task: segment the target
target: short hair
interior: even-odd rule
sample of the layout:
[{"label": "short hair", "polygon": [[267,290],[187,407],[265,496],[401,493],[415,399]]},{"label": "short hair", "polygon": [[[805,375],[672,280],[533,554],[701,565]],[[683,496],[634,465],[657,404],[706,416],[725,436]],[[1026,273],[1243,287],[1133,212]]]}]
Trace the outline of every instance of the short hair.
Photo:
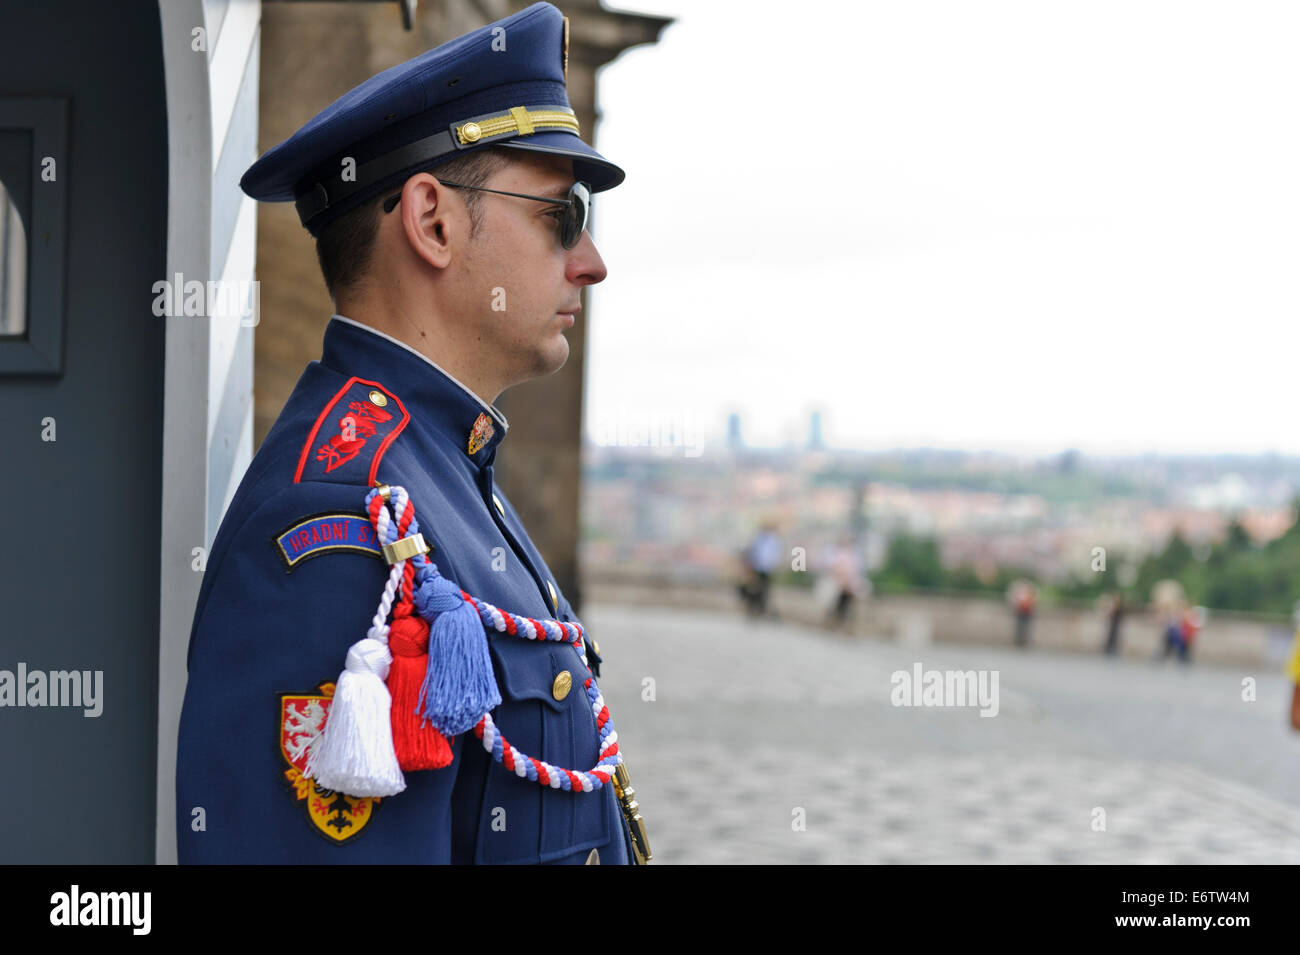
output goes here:
[{"label": "short hair", "polygon": [[[339,292],[351,289],[367,274],[382,213],[382,202],[405,184],[400,184],[370,199],[324,226],[317,237],[316,246],[317,258],[329,293],[336,301]],[[472,186],[483,186],[495,173],[509,162],[510,156],[501,147],[488,147],[424,170],[438,178]],[[473,190],[466,190],[462,193],[470,218],[470,233],[471,239],[482,224],[481,202],[484,194]]]}]

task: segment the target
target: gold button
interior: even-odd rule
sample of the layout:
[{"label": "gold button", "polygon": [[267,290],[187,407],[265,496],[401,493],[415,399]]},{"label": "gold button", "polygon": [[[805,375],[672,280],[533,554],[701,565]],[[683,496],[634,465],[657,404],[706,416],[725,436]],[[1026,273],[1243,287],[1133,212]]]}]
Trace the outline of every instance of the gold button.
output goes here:
[{"label": "gold button", "polygon": [[383,407],[387,405],[388,401],[387,397],[379,391],[374,390],[370,391],[368,396],[370,401],[375,405],[379,407]]},{"label": "gold button", "polygon": [[590,639],[591,645],[594,652],[597,656],[601,656],[598,643],[594,639]]},{"label": "gold button", "polygon": [[548,580],[547,583],[547,587],[551,598],[552,606],[558,609],[558,601],[557,594],[552,582]]},{"label": "gold button", "polygon": [[504,508],[500,500],[497,495],[493,494],[493,499],[494,503],[502,517],[504,518],[505,514]]},{"label": "gold button", "polygon": [[472,122],[468,122],[461,127],[460,132],[462,139],[467,142],[474,142],[480,139],[482,134],[480,126],[476,123]]},{"label": "gold button", "polygon": [[558,701],[564,700],[569,693],[572,683],[572,677],[570,672],[566,670],[557,675],[553,683],[552,691],[554,698]]}]

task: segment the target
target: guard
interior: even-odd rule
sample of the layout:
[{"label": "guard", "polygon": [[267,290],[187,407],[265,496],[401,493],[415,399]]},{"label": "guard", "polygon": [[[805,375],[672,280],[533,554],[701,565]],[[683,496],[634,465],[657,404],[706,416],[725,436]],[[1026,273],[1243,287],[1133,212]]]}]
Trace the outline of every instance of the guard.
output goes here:
[{"label": "guard", "polygon": [[644,863],[651,855],[612,719],[597,684],[600,657],[505,495],[494,485],[493,464],[509,424],[494,402],[502,390],[563,365],[582,287],[603,280],[606,270],[585,228],[592,195],[621,183],[624,173],[584,142],[565,90],[568,22],[554,6],[540,2],[375,76],[336,101],[248,169],[240,186],[256,200],[292,202],[313,237],[337,312],[325,328],[322,358],[307,367],[232,498],[209,557],[192,630],[177,766],[178,847],[181,863]]}]

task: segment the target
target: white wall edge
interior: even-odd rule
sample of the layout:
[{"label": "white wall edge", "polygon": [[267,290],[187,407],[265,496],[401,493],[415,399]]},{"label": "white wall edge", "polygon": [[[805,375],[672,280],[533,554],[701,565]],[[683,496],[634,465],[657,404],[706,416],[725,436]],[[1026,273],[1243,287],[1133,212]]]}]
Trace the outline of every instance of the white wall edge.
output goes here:
[{"label": "white wall edge", "polygon": [[241,80],[246,70],[248,57],[255,54],[254,39],[260,27],[261,0],[230,0],[221,26],[219,38],[209,37],[209,42],[216,42],[210,61],[211,117],[212,128],[211,147],[211,161],[214,169],[221,154],[232,119]]},{"label": "white wall edge", "polygon": [[[160,864],[176,863],[175,782],[177,732],[186,679],[186,658],[190,625],[202,577],[191,569],[191,549],[205,544],[209,321],[203,318],[165,317],[165,343],[160,564],[159,666],[155,840],[155,861]],[[165,280],[174,280],[175,273],[206,280],[211,246],[212,144],[208,54],[191,49],[193,28],[206,25],[202,0],[159,0],[166,94],[168,154],[168,212]]]}]

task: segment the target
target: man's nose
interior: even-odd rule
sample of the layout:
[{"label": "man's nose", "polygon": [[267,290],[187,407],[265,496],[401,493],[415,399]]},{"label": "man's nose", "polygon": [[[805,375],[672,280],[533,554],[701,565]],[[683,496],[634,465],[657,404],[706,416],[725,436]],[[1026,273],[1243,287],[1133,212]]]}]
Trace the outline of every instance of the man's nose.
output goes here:
[{"label": "man's nose", "polygon": [[572,283],[580,286],[600,283],[606,278],[607,269],[589,233],[584,230],[579,241],[569,253],[566,274]]}]

